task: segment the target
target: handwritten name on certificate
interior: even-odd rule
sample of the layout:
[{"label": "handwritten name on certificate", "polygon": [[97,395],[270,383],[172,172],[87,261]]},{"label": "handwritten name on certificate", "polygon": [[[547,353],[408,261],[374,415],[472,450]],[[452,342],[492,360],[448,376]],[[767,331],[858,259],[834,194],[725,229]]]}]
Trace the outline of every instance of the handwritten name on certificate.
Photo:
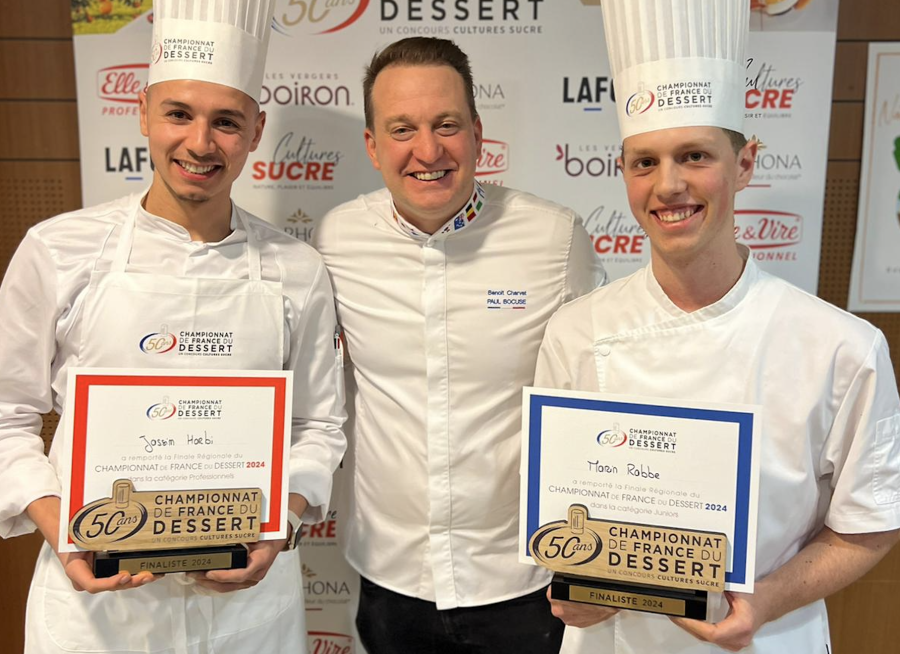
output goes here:
[{"label": "handwritten name on certificate", "polygon": [[122,479],[131,480],[135,491],[192,491],[257,488],[262,490],[260,540],[271,540],[285,537],[291,417],[292,375],[287,371],[114,369],[74,368],[69,373],[61,459],[62,495],[60,548],[64,551],[78,550],[67,536],[68,523],[84,505],[109,497],[115,481]]},{"label": "handwritten name on certificate", "polygon": [[728,590],[752,592],[754,583],[759,463],[760,406],[692,402],[689,407],[664,399],[532,388],[524,388],[521,484],[520,561],[535,564],[527,547],[532,535],[544,524],[566,519],[570,505],[583,504],[593,519],[723,533],[728,539],[725,582]]}]

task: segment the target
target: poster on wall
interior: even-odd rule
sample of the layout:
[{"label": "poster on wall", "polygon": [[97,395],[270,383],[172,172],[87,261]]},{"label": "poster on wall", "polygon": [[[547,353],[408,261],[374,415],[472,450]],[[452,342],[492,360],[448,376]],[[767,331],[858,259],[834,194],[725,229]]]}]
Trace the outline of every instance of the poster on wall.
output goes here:
[{"label": "poster on wall", "polygon": [[[616,119],[616,98],[606,54],[601,0],[277,0],[260,105],[267,114],[265,133],[232,190],[236,203],[300,240],[309,241],[323,215],[338,204],[384,186],[364,151],[363,68],[379,49],[410,35],[453,39],[469,56],[474,74],[474,95],[486,139],[475,171],[478,181],[525,190],[575,209],[583,218],[597,253],[613,280],[635,272],[649,261],[650,245],[631,213],[617,159],[621,145]],[[752,7],[746,78],[747,135],[757,135],[762,142],[753,183],[736,198],[736,238],[747,245],[760,267],[814,293],[818,274],[838,0],[746,0]],[[71,0],[73,25],[84,204],[91,205],[147,189],[153,174],[147,139],[140,134],[138,92],[146,85],[152,26],[152,0]],[[341,496],[353,466],[338,471],[328,522],[304,527],[306,537],[300,546],[311,652],[362,653],[353,627],[359,578],[341,556],[338,542],[349,511]]]},{"label": "poster on wall", "polygon": [[869,43],[868,71],[857,229],[848,302],[849,311],[900,312],[900,43]]}]

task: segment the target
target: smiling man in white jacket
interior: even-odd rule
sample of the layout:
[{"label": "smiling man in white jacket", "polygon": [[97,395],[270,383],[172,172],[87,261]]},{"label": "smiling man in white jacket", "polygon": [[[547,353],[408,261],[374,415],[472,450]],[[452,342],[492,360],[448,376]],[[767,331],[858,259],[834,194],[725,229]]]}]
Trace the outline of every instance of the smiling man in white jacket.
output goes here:
[{"label": "smiling man in white jacket", "polygon": [[728,593],[709,623],[553,600],[554,612],[568,624],[563,651],[587,654],[699,654],[739,650],[760,654],[831,651],[824,598],[860,577],[886,554],[900,533],[900,402],[884,335],[873,326],[759,270],[746,249],[734,240],[734,195],[751,181],[757,146],[740,135],[743,116],[743,50],[748,28],[748,3],[731,0],[603,0],[604,22],[618,97],[619,122],[624,141],[621,161],[631,209],[651,242],[651,265],[563,307],[549,323],[538,360],[535,386],[709,402],[753,404],[762,406],[761,463],[755,587],[752,594]]},{"label": "smiling man in white jacket", "polygon": [[[324,265],[314,250],[232,204],[231,186],[260,140],[266,117],[257,106],[274,2],[158,0],[156,4],[149,88],[140,95],[140,119],[155,168],[151,188],[144,193],[50,219],[31,229],[14,256],[0,289],[0,536],[7,538],[39,529],[45,538],[30,591],[25,629],[27,654],[82,652],[177,654],[269,652],[305,652],[306,640],[300,563],[296,551],[283,554],[285,539],[250,544],[247,568],[155,577],[148,573],[93,577],[90,553],[58,553],[61,429],[47,459],[40,436],[42,414],[56,409],[65,422],[67,375],[72,366],[131,368],[210,368],[232,370],[289,370],[294,373],[288,490],[290,511],[308,522],[322,521],[330,495],[332,474],[344,452],[342,380],[333,342],[335,323],[333,298]],[[233,340],[228,353],[149,353],[139,346],[148,333],[170,330],[177,333],[228,332]],[[213,61],[182,60],[171,55],[187,52],[168,45],[202,42]]]},{"label": "smiling man in white jacket", "polygon": [[484,651],[525,653],[557,651],[563,625],[551,615],[543,591],[549,580],[547,572],[517,563],[518,469],[522,386],[531,383],[537,352],[547,319],[562,303],[594,288],[604,277],[581,220],[570,210],[523,192],[477,183],[475,172],[482,141],[482,125],[475,106],[468,57],[450,40],[411,37],[392,44],[374,58],[364,81],[367,126],[365,136],[368,154],[388,186],[333,209],[316,230],[316,244],[331,274],[352,370],[348,382],[355,409],[348,462],[354,469],[345,546],[347,558],[363,577],[357,626],[369,654]]}]

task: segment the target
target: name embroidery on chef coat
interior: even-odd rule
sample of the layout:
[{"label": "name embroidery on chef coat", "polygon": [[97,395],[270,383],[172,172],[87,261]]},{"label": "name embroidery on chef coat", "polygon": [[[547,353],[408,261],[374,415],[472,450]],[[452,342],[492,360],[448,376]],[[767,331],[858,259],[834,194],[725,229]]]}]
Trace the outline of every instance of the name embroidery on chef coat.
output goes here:
[{"label": "name embroidery on chef coat", "polygon": [[496,288],[487,290],[486,305],[486,309],[499,310],[503,309],[518,310],[522,310],[527,309],[528,291],[523,289]]},{"label": "name embroidery on chef coat", "polygon": [[[439,229],[436,234],[443,235],[459,231],[475,221],[486,203],[484,189],[476,180],[473,194],[462,209]],[[400,215],[395,206],[392,205],[394,219],[405,233],[416,238],[428,238],[430,235],[418,230]]]}]

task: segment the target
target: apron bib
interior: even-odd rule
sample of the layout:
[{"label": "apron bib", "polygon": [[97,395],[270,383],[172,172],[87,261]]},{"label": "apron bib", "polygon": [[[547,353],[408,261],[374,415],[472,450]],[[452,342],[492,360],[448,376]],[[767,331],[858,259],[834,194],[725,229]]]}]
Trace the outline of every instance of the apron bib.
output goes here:
[{"label": "apron bib", "polygon": [[[259,246],[240,208],[234,211],[247,235],[248,279],[205,279],[127,272],[139,203],[124,224],[109,272],[94,271],[86,294],[80,353],[76,365],[85,367],[211,369],[282,369],[284,358],[284,314],[281,282],[262,281]],[[207,592],[183,574],[169,575],[143,588],[93,595],[74,591],[51,549],[45,543],[34,582],[40,590],[45,627],[52,641],[63,651],[159,651],[174,647],[176,652],[185,652],[198,643],[249,630],[275,621],[285,610],[301,606],[293,620],[304,633],[299,556],[278,556],[265,579],[254,588],[223,594]],[[212,644],[199,651],[213,652]]]}]

